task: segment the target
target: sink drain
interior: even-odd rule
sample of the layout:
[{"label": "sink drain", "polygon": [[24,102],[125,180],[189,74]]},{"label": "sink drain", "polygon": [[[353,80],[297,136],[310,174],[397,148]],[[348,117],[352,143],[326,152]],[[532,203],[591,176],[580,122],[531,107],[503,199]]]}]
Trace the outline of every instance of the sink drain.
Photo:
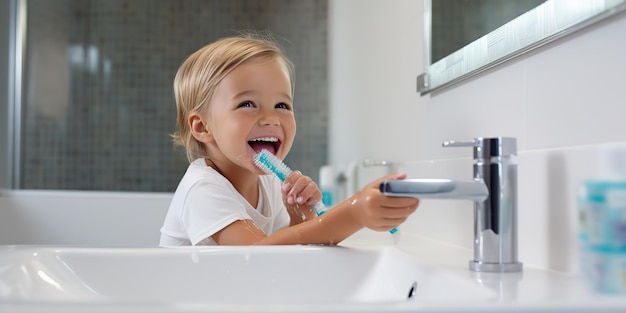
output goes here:
[{"label": "sink drain", "polygon": [[410,288],[408,294],[407,299],[409,299],[413,298],[416,292],[417,284],[417,282],[413,282],[413,283]]}]

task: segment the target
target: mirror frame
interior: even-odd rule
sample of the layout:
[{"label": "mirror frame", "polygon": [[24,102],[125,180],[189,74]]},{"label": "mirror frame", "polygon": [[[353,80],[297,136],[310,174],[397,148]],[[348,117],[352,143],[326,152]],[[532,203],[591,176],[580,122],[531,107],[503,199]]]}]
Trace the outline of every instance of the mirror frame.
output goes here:
[{"label": "mirror frame", "polygon": [[421,96],[453,85],[525,53],[622,11],[626,9],[626,0],[548,0],[540,5],[476,40],[436,62],[431,65],[431,18],[432,0],[424,0],[424,73],[417,76],[417,90]]}]

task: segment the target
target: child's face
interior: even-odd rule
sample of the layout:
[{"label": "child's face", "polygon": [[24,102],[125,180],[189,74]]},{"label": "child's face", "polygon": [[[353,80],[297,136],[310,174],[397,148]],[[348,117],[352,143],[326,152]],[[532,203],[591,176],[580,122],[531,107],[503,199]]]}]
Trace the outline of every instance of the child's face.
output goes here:
[{"label": "child's face", "polygon": [[242,167],[248,168],[256,172],[260,172],[252,162],[252,158],[264,148],[282,159],[286,156],[292,145],[296,131],[290,80],[284,67],[277,60],[269,59],[258,59],[249,61],[238,66],[223,79],[217,86],[209,107],[208,126],[212,134],[213,141],[208,144],[209,154],[212,160],[223,158]]}]

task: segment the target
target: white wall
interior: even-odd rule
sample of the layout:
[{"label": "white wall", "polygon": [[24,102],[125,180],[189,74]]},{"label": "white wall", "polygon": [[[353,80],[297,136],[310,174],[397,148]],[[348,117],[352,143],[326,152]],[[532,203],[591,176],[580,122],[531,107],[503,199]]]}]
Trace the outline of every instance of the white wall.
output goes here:
[{"label": "white wall", "polygon": [[[415,163],[400,168],[414,178],[429,177],[471,179],[471,151],[463,148],[443,149],[440,142],[447,140],[468,140],[475,137],[510,136],[518,138],[519,160],[519,230],[520,258],[526,265],[571,272],[578,270],[576,205],[574,195],[578,182],[595,174],[597,149],[605,143],[626,144],[626,133],[622,120],[626,114],[626,104],[622,78],[626,70],[626,42],[621,34],[626,27],[626,13],[616,16],[508,62],[456,86],[421,98],[415,90],[416,77],[423,70],[422,43],[422,2],[410,0],[377,1],[373,0],[342,0],[330,2],[330,102],[331,110],[330,159],[333,166],[342,167],[352,160],[371,158]],[[423,200],[419,209],[401,229],[405,232],[418,233],[469,248],[472,244],[472,204],[460,201]]]},{"label": "white wall", "polygon": [[0,190],[0,245],[30,244],[77,245],[92,246],[148,246],[159,245],[160,230],[173,194],[167,193],[103,192],[81,191],[8,190]]}]

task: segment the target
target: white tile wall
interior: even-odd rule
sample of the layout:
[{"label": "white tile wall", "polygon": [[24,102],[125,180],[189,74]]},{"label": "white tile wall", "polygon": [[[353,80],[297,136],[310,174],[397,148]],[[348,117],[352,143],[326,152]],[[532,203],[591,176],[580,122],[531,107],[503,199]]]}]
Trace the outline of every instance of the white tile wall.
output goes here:
[{"label": "white tile wall", "polygon": [[593,144],[601,142],[622,141],[626,138],[626,133],[623,122],[626,111],[626,95],[624,87],[624,73],[626,69],[626,40],[619,39],[621,33],[626,27],[626,15],[623,13],[618,16],[602,22],[540,50],[525,61],[526,77],[525,81],[527,92],[525,96],[527,123],[528,149],[538,149]]},{"label": "white tile wall", "polygon": [[[451,88],[421,98],[415,90],[415,77],[422,72],[422,2],[409,0],[378,1],[372,0],[330,1],[330,63],[342,65],[330,67],[331,135],[330,152],[332,164],[340,168],[350,161],[371,157],[395,161],[412,161],[412,165],[401,168],[412,177],[471,179],[471,150],[461,148],[443,149],[440,143],[445,140],[467,140],[474,137],[509,136],[518,138],[519,160],[519,257],[526,265],[568,272],[578,272],[577,235],[576,186],[582,180],[596,174],[598,149],[607,142],[626,144],[626,132],[622,120],[626,113],[626,96],[622,78],[626,70],[626,43],[620,34],[626,27],[626,13],[613,17],[519,57]],[[417,233],[470,248],[472,244],[472,203],[460,201],[424,200],[415,214],[401,227],[401,231]],[[353,10],[357,5],[364,10]]]},{"label": "white tile wall", "polygon": [[102,246],[153,246],[158,245],[161,227],[172,197],[171,193],[108,192],[96,191],[52,191],[30,190],[0,190],[0,245],[17,245],[24,244]]}]

